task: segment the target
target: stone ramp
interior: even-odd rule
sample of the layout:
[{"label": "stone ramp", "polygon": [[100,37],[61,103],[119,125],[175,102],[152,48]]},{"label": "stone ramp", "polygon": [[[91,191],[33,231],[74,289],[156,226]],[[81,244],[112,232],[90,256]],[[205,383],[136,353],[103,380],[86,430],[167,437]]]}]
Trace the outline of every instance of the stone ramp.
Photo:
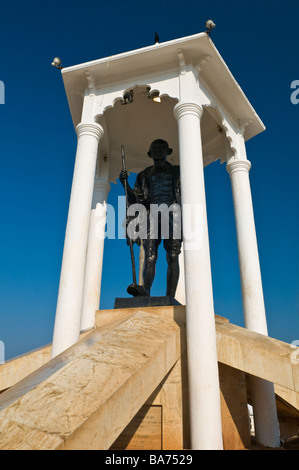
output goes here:
[{"label": "stone ramp", "polygon": [[291,361],[294,350],[290,344],[253,332],[241,327],[225,322],[217,322],[216,318],[217,349],[218,357],[218,361],[229,366],[274,383],[298,394],[299,390],[299,364],[295,361]]},{"label": "stone ramp", "polygon": [[138,310],[115,321],[96,329],[76,344],[1,394],[0,399],[0,449],[20,450],[97,449],[108,449],[162,381],[181,355],[181,336],[184,325],[167,318]]},{"label": "stone ramp", "polygon": [[[259,334],[239,326],[232,324],[224,317],[216,315],[215,318],[218,362],[274,383],[279,394],[287,401],[287,396],[292,397],[290,404],[295,408],[299,408],[299,361],[292,361],[291,358],[296,356],[294,347],[289,344],[273,338]],[[152,307],[144,309],[150,313],[163,316],[185,324],[185,306],[176,306],[174,307]],[[95,321],[98,326],[108,323],[113,318],[120,318],[128,312],[133,312],[134,309],[118,309],[114,310],[99,311]]]},{"label": "stone ramp", "polygon": [[[49,347],[42,349],[43,359],[37,359],[36,352],[17,359],[17,374],[20,379],[22,374],[21,361],[26,365],[33,356],[38,364],[42,360],[48,360],[44,365],[24,378],[0,395],[0,449],[21,449],[44,450],[69,449],[109,449],[124,430],[140,412],[144,413],[144,404],[150,410],[151,406],[164,406],[162,425],[166,426],[164,436],[173,434],[173,429],[177,429],[177,441],[182,446],[182,409],[179,404],[182,400],[182,355],[185,349],[185,307],[152,307],[143,309],[126,309],[102,311],[97,313],[95,330],[84,334],[78,343],[49,362]],[[299,366],[290,360],[294,350],[290,345],[231,324],[223,318],[216,316],[217,345],[223,398],[226,388],[226,400],[243,389],[242,399],[246,408],[246,396],[245,375],[250,374],[273,382],[280,393],[278,411],[283,408],[284,416],[294,420],[293,425],[298,427],[298,416]],[[1,381],[3,389],[11,385],[12,375],[9,369],[14,367],[14,360],[1,366],[10,382]],[[225,422],[232,434],[231,413],[235,404],[226,401]],[[168,395],[153,396],[168,376]],[[238,384],[235,392],[231,390],[231,377]],[[240,443],[240,430],[234,434],[238,447]],[[169,406],[168,401],[177,403],[177,408]],[[169,441],[169,449],[182,447],[170,447],[174,443]],[[153,408],[157,415],[161,409]],[[243,430],[246,419],[243,415]]]}]

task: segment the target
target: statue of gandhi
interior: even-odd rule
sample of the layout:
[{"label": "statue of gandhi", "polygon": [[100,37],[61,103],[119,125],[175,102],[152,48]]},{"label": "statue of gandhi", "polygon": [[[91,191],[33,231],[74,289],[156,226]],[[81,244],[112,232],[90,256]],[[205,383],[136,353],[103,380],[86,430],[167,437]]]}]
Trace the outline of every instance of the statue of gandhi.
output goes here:
[{"label": "statue of gandhi", "polygon": [[[179,262],[178,258],[181,250],[182,239],[181,228],[181,213],[180,176],[179,166],[170,164],[167,160],[167,156],[171,154],[172,150],[166,141],[161,139],[157,139],[152,142],[147,155],[154,160],[154,164],[148,167],[137,175],[135,186],[133,190],[127,183],[128,200],[130,205],[135,203],[142,204],[146,208],[147,220],[146,231],[141,241],[143,245],[144,251],[143,283],[141,287],[145,296],[149,296],[155,275],[158,248],[164,238],[163,244],[166,251],[166,257],[168,265],[167,274],[167,288],[166,295],[170,297],[174,298],[179,278]],[[153,206],[158,206],[166,208],[163,216],[163,211],[159,212],[157,217],[152,217],[152,210]],[[120,175],[120,180],[124,187],[124,181],[128,179],[127,171],[123,170]],[[165,213],[167,218],[166,237],[163,233],[163,222],[165,230]]]}]

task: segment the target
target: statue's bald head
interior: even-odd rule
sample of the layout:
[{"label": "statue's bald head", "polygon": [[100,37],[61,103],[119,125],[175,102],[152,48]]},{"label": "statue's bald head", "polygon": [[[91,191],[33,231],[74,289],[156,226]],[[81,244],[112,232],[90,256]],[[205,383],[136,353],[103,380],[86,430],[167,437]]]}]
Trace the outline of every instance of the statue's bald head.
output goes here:
[{"label": "statue's bald head", "polygon": [[156,158],[167,158],[167,156],[171,154],[173,150],[171,149],[166,141],[162,139],[155,139],[151,144],[148,152],[148,156],[155,159]]}]

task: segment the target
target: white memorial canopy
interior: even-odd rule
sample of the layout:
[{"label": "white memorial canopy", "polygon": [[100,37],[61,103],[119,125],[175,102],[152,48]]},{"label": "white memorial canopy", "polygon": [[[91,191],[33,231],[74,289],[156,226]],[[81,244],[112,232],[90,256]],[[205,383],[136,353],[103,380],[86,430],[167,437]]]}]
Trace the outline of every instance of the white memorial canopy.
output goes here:
[{"label": "white memorial canopy", "polygon": [[[179,74],[184,73],[185,64],[193,64],[197,70],[200,84],[201,101],[205,111],[201,120],[204,166],[217,159],[224,163],[227,158],[225,143],[225,136],[229,139],[233,148],[237,147],[235,133],[244,128],[245,141],[266,129],[213,43],[206,33],[200,33],[193,36],[178,39],[62,69],[62,75],[72,117],[75,128],[81,122],[92,119],[101,124],[105,131],[99,146],[100,153],[110,159],[109,181],[115,181],[121,169],[120,146],[124,145],[126,152],[128,170],[136,172],[149,165],[147,153],[151,141],[159,137],[167,140],[174,151],[170,159],[172,163],[179,163],[177,122],[173,115],[174,106],[181,96]],[[158,91],[163,100],[159,104],[148,99],[148,86],[151,92]],[[130,105],[122,106],[123,94],[133,89],[133,101]]]},{"label": "white memorial canopy", "polygon": [[[147,155],[151,141],[158,138],[166,140],[173,149],[170,161],[180,165],[184,247],[184,263],[186,306],[186,320],[191,440],[193,449],[222,449],[222,437],[218,370],[213,295],[203,167],[218,159],[226,164],[231,180],[236,223],[245,327],[267,336],[267,327],[249,178],[251,163],[247,160],[245,142],[266,129],[207,34],[200,34],[171,41],[62,69],[62,75],[72,117],[78,139],[77,151],[65,241],[53,339],[52,356],[57,355],[78,340],[81,327],[93,327],[95,311],[99,306],[104,237],[97,237],[95,227],[101,225],[102,235],[105,231],[105,207],[111,182],[116,182],[121,170],[121,145],[125,148],[128,171],[137,172],[152,164]],[[251,382],[256,435],[261,443],[274,447],[279,445],[279,438],[273,384],[257,380]],[[187,206],[192,209],[200,206],[200,233],[196,233],[191,241],[186,238]],[[161,104],[151,100],[153,92],[161,97]]]}]

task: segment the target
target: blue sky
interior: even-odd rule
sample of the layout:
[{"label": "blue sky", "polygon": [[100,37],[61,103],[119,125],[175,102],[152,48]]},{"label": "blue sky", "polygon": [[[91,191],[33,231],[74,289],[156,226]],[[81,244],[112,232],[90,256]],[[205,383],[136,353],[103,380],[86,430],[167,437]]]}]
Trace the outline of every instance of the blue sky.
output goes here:
[{"label": "blue sky", "polygon": [[[291,82],[299,79],[298,55],[299,37],[299,5],[294,1],[278,2],[223,2],[183,1],[122,2],[118,1],[102,2],[92,0],[88,3],[53,0],[49,2],[11,2],[1,6],[0,51],[0,79],[5,85],[5,104],[0,105],[0,221],[0,340],[4,341],[7,359],[51,342],[54,322],[64,237],[76,148],[76,139],[60,73],[50,65],[54,56],[60,56],[65,67],[154,44],[154,31],[159,33],[161,42],[202,32],[209,17],[217,24],[212,34],[213,41],[247,96],[266,126],[266,131],[247,143],[248,158],[252,164],[250,175],[269,332],[270,336],[289,342],[299,339],[299,278],[298,247],[299,153],[298,148],[299,106],[291,103]],[[227,317],[233,323],[243,326],[243,317],[235,226],[230,181],[224,165],[216,162],[205,169],[205,176],[215,309],[217,314]],[[107,240],[105,248],[101,308],[113,308],[114,298],[124,296],[131,279],[130,255],[125,241]],[[162,248],[159,255],[157,276],[152,295],[163,295],[165,287],[165,255]],[[121,186],[112,185],[109,203],[116,204],[118,194],[124,195]],[[117,277],[113,268],[117,262]]]}]

